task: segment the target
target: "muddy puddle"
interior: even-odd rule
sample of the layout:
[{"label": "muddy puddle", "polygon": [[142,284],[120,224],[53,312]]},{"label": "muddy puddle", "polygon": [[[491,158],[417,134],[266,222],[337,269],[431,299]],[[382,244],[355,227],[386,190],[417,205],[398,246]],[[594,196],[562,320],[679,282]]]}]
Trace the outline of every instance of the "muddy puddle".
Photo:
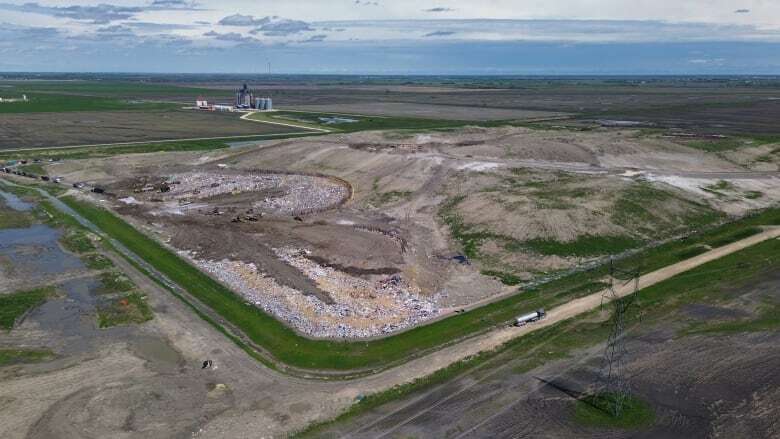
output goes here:
[{"label": "muddy puddle", "polygon": [[31,210],[35,206],[32,204],[24,201],[17,197],[16,195],[2,191],[0,191],[0,198],[2,198],[7,206],[14,210],[21,211],[27,211]]},{"label": "muddy puddle", "polygon": [[75,270],[81,270],[85,268],[82,262],[78,258],[63,251],[58,244],[61,232],[48,226],[38,224],[29,228],[19,229],[0,229],[0,256],[4,256],[14,268],[15,276],[29,276],[36,277],[62,274]]},{"label": "muddy puddle", "polygon": [[[101,283],[87,268],[79,257],[63,250],[58,243],[63,232],[44,224],[36,224],[28,228],[10,229],[0,229],[0,258],[3,262],[0,273],[12,283],[12,291],[22,291],[45,285],[55,285],[56,295],[30,312],[16,329],[10,333],[0,335],[0,343],[14,344],[14,334],[28,331],[46,333],[46,346],[53,349],[61,356],[65,356],[93,351],[106,343],[126,342],[135,354],[148,362],[161,372],[173,372],[179,368],[182,362],[180,355],[163,340],[157,337],[142,335],[139,326],[122,326],[100,329],[97,325],[97,307],[109,298],[100,295]],[[36,205],[23,201],[14,195],[0,190],[0,195],[5,201],[6,205],[15,210],[30,210]]]}]

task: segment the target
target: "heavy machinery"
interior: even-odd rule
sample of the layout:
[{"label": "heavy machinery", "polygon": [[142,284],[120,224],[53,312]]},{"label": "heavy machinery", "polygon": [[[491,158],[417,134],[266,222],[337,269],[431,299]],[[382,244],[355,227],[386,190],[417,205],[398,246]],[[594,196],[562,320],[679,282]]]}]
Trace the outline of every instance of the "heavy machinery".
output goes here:
[{"label": "heavy machinery", "polygon": [[533,323],[542,319],[546,316],[545,309],[538,309],[537,311],[517,317],[515,324],[515,326],[524,326],[529,323]]}]

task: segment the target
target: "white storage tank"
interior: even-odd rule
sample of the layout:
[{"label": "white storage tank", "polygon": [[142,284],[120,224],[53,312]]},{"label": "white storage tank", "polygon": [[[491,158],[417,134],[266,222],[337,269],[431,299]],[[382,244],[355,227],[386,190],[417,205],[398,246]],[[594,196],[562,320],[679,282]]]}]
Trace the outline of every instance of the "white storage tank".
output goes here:
[{"label": "white storage tank", "polygon": [[543,308],[536,311],[520,316],[516,318],[515,326],[523,326],[529,323],[535,322],[544,318],[546,314]]}]

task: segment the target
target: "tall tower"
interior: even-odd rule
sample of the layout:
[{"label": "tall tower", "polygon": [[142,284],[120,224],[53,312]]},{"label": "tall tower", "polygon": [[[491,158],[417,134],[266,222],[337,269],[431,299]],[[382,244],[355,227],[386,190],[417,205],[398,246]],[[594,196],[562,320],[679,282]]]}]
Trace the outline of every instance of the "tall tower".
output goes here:
[{"label": "tall tower", "polygon": [[[626,403],[631,395],[631,387],[625,375],[625,364],[628,351],[626,345],[626,331],[628,314],[632,307],[638,306],[639,279],[641,272],[639,268],[632,270],[619,270],[615,268],[613,260],[610,260],[610,285],[604,298],[610,299],[613,310],[611,332],[605,350],[602,362],[602,372],[601,376],[602,384],[601,392],[611,400],[609,408],[610,414],[615,417],[621,416]],[[627,294],[621,294],[616,287],[616,281],[621,283],[620,288],[630,287],[632,291]]]}]

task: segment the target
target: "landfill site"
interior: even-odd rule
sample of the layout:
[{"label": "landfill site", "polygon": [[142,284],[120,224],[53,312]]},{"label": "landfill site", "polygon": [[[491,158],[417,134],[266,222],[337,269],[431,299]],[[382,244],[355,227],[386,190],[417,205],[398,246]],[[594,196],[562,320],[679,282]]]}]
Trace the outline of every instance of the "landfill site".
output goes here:
[{"label": "landfill site", "polygon": [[314,338],[359,339],[382,337],[515,293],[519,287],[530,286],[603,262],[609,255],[626,254],[779,202],[780,196],[777,162],[750,159],[763,154],[760,147],[741,149],[739,155],[711,154],[673,138],[646,134],[636,129],[540,130],[518,127],[488,128],[467,127],[435,132],[364,132],[252,143],[225,150],[130,155],[70,161],[49,165],[47,170],[71,182],[84,182],[104,190],[102,194],[71,190],[79,196],[96,199],[200,268],[244,299],[304,335]]}]

